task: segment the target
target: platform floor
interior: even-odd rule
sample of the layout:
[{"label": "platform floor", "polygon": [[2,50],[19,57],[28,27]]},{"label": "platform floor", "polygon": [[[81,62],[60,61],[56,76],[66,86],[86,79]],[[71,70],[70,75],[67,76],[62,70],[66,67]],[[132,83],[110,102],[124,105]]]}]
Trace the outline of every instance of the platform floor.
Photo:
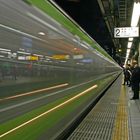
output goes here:
[{"label": "platform floor", "polygon": [[86,117],[84,119],[71,135],[69,136],[68,140],[140,140],[140,100],[130,100],[131,96],[130,87],[124,86],[122,84],[122,74],[113,84],[102,98]]}]

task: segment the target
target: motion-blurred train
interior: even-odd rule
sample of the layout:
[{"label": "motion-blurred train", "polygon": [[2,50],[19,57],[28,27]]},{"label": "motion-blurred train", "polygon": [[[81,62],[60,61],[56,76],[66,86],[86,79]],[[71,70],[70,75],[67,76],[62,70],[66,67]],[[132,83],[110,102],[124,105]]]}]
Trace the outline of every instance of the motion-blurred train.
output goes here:
[{"label": "motion-blurred train", "polygon": [[[39,3],[35,5],[39,8],[35,11],[29,7],[23,6],[23,8],[20,7],[20,0],[16,5],[21,9],[22,15],[19,13],[10,13],[11,10],[7,7],[7,11],[5,17],[1,18],[0,27],[0,77],[1,83],[5,81],[5,79],[12,80],[17,80],[27,76],[28,78],[39,77],[56,80],[61,79],[65,77],[68,81],[75,81],[83,79],[87,79],[95,75],[99,75],[116,71],[119,71],[120,69],[119,65],[99,46],[95,40],[94,40],[84,31],[57,6],[52,4],[48,0],[46,3],[46,8],[42,7]],[[33,1],[27,1],[31,3],[29,4],[34,4]],[[7,4],[7,2],[2,1],[3,4]],[[1,9],[0,13],[3,13],[2,8]],[[26,12],[27,9],[30,12]]]},{"label": "motion-blurred train", "polygon": [[68,126],[75,123],[75,118],[79,118],[91,105],[108,86],[118,77],[122,70],[120,66],[101,48],[97,42],[93,39],[76,23],[57,6],[53,1],[41,0],[1,0],[0,3],[0,104],[1,102],[0,111],[1,115],[0,116],[0,138],[11,139],[54,139],[62,134],[61,132]]}]

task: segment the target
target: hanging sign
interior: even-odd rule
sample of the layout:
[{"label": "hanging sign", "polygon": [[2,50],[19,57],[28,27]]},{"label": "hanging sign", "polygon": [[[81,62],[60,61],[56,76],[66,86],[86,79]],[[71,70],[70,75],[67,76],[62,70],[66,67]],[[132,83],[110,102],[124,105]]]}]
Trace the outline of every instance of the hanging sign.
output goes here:
[{"label": "hanging sign", "polygon": [[123,27],[119,28],[114,28],[114,37],[117,38],[124,38],[135,37],[139,37],[139,27]]}]

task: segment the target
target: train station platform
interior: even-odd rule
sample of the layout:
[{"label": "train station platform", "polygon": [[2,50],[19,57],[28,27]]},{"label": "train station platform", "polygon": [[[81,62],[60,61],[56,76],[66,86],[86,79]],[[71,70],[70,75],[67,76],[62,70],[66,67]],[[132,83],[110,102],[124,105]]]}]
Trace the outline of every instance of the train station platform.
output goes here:
[{"label": "train station platform", "polygon": [[99,101],[96,105],[88,114],[73,132],[68,138],[68,140],[139,140],[140,138],[140,100],[130,100],[131,96],[130,91],[130,87],[124,86],[122,84],[122,76],[120,76],[112,85],[107,91],[105,94]]}]

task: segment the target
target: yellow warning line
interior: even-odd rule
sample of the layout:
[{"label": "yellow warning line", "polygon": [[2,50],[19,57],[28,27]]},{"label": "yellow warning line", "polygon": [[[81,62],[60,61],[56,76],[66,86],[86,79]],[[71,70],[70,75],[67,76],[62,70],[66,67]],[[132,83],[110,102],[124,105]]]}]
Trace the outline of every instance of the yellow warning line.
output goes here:
[{"label": "yellow warning line", "polygon": [[113,130],[113,133],[112,140],[129,140],[129,136],[128,121],[128,115],[127,108],[127,104],[126,100],[127,100],[126,94],[125,87],[122,87],[121,89],[121,93],[119,99],[117,110],[115,122]]}]

